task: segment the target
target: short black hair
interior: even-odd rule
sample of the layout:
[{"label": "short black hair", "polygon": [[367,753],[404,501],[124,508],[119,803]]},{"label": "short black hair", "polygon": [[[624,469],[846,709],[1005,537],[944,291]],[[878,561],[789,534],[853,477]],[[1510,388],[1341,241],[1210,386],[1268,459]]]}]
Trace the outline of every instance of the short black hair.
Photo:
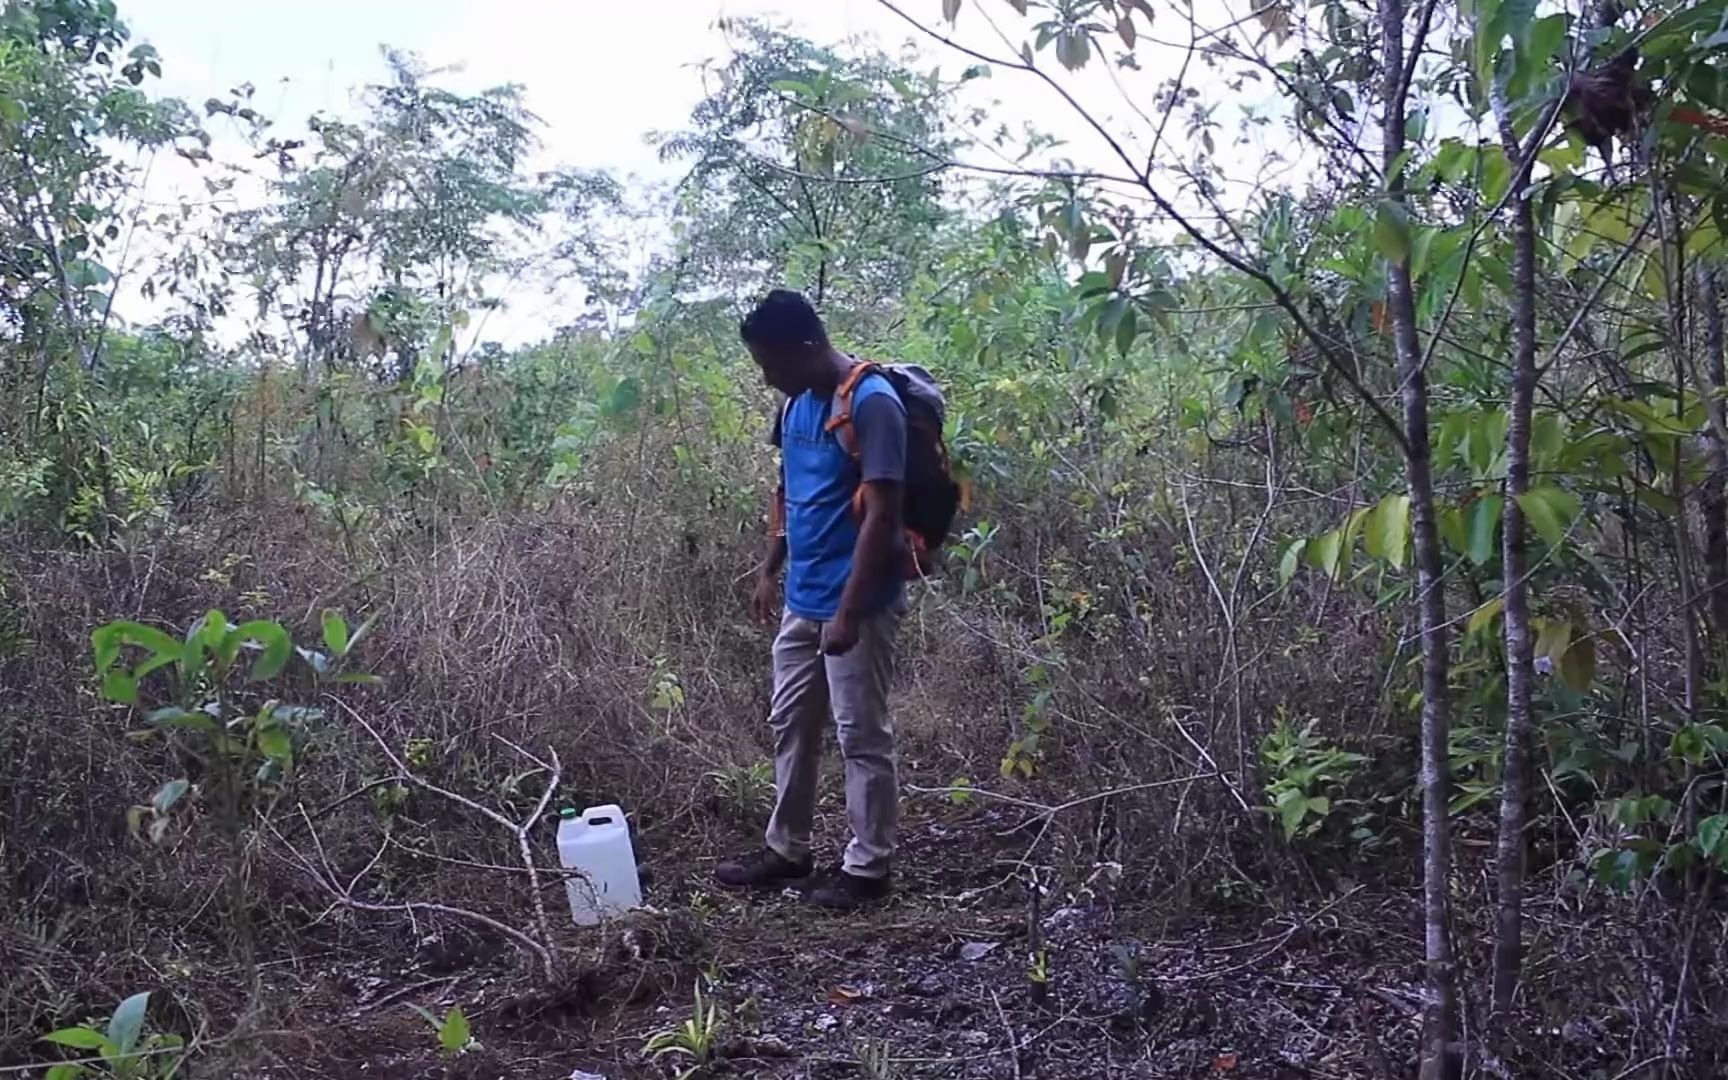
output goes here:
[{"label": "short black hair", "polygon": [[776,349],[796,348],[807,345],[826,345],[828,340],[825,328],[814,308],[804,296],[792,290],[776,289],[767,294],[740,323],[740,334],[744,343]]}]

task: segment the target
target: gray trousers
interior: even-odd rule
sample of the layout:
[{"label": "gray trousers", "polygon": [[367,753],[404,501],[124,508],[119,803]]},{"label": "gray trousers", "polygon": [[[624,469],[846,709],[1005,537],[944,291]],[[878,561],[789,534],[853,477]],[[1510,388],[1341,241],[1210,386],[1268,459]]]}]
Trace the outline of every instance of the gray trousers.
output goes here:
[{"label": "gray trousers", "polygon": [[769,721],[774,733],[776,803],[766,831],[767,846],[785,858],[800,862],[809,857],[824,730],[832,714],[844,767],[844,789],[851,839],[844,853],[843,870],[862,877],[885,877],[893,854],[898,817],[897,762],[888,699],[894,664],[895,639],[904,610],[903,602],[861,622],[858,643],[841,657],[826,657],[820,651],[822,624],[786,612],[773,647],[773,696]]}]

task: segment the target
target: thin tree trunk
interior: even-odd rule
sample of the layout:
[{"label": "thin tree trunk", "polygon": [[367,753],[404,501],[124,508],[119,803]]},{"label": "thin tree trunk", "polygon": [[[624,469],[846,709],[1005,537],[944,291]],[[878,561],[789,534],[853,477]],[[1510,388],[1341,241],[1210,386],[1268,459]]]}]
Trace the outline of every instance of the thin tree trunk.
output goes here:
[{"label": "thin tree trunk", "polygon": [[1727,380],[1724,370],[1724,332],[1721,302],[1714,267],[1702,266],[1699,272],[1699,300],[1704,318],[1707,402],[1716,422],[1711,424],[1709,473],[1702,495],[1705,541],[1705,566],[1713,635],[1719,639],[1728,636],[1728,448],[1718,433],[1728,422],[1720,394]]},{"label": "thin tree trunk", "polygon": [[[1519,499],[1529,490],[1531,426],[1536,383],[1535,248],[1534,213],[1528,197],[1518,197],[1512,204],[1513,271],[1513,350],[1507,438],[1507,472],[1502,523],[1505,640],[1507,673],[1507,711],[1497,851],[1497,888],[1491,1014],[1499,1022],[1510,1009],[1520,980],[1522,955],[1522,899],[1525,869],[1525,831],[1530,785],[1530,750],[1532,723],[1533,642],[1530,622],[1526,522]],[[1502,102],[1497,102],[1504,149],[1522,173],[1524,153]]]},{"label": "thin tree trunk", "polygon": [[[1413,560],[1417,573],[1423,673],[1421,786],[1424,810],[1424,932],[1427,978],[1421,1072],[1421,1080],[1454,1080],[1462,1073],[1458,1044],[1458,1015],[1449,931],[1448,887],[1451,865],[1449,826],[1449,653],[1442,555],[1434,505],[1428,400],[1408,254],[1388,262],[1388,298],[1401,391],[1407,479],[1412,511]],[[1385,102],[1382,129],[1382,149],[1388,200],[1407,205],[1401,161],[1405,145],[1405,9],[1403,0],[1380,0]]]}]

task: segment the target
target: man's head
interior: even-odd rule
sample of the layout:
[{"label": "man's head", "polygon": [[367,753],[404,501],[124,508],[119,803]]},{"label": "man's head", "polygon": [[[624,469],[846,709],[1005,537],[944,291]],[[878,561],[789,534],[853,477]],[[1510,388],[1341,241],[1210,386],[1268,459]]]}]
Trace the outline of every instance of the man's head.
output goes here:
[{"label": "man's head", "polygon": [[790,397],[821,386],[831,376],[830,347],[825,329],[815,310],[803,296],[790,290],[776,289],[768,294],[745,318],[740,325],[740,335],[762,372],[767,384]]}]

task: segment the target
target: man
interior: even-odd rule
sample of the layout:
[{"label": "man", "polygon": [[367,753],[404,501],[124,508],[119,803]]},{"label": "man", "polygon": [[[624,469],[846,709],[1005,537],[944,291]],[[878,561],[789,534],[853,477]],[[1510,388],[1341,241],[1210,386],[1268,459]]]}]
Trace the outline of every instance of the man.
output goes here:
[{"label": "man", "polygon": [[769,720],[774,736],[776,798],[763,852],[718,866],[717,880],[731,888],[778,887],[807,879],[812,873],[811,837],[823,730],[831,712],[844,765],[845,798],[851,838],[838,871],[805,892],[808,900],[824,907],[853,908],[888,896],[898,812],[895,746],[888,705],[896,632],[905,607],[902,590],[905,543],[901,504],[907,457],[905,408],[887,378],[871,372],[855,382],[851,395],[852,454],[829,427],[839,389],[858,361],[832,347],[815,309],[797,293],[776,289],[741,323],[741,336],[768,384],[788,398],[773,432],[782,460],[783,530],[775,529],[752,596],[753,615],[771,622],[779,606],[779,573],[785,567],[784,612],[773,648],[773,696]]}]

